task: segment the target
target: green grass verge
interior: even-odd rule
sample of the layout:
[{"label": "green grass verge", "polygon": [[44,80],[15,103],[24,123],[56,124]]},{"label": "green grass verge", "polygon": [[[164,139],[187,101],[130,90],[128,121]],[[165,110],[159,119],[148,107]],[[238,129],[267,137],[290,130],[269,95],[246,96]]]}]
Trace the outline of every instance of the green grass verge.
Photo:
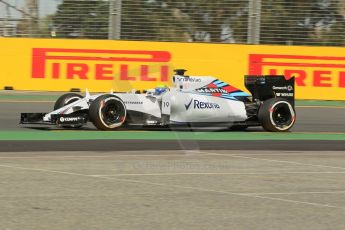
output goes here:
[{"label": "green grass verge", "polygon": [[122,140],[127,139],[136,140],[345,140],[345,133],[278,133],[256,132],[203,132],[181,131],[114,131],[110,132],[98,131],[74,131],[69,130],[65,131],[0,131],[0,140],[102,140]]}]

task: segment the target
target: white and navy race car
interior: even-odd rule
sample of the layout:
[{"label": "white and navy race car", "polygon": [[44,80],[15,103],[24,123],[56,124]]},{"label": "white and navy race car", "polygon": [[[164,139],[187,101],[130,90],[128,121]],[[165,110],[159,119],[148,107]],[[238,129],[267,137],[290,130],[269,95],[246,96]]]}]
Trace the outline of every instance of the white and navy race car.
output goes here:
[{"label": "white and navy race car", "polygon": [[75,93],[67,93],[58,98],[54,106],[54,111],[47,113],[21,113],[20,124],[47,124],[65,128],[70,127],[78,128],[90,121],[100,130],[115,130],[121,127],[137,126],[141,127],[148,126],[169,127],[174,125],[211,127],[215,126],[228,127],[234,130],[243,130],[250,126],[262,126],[265,130],[275,132],[287,131],[294,125],[296,118],[294,106],[294,78],[287,79],[283,76],[245,76],[245,85],[251,95],[229,84],[210,76],[186,76],[184,69],[178,69],[172,79],[174,84],[171,88],[163,86],[141,92],[113,93],[90,95],[87,91],[84,97]]}]

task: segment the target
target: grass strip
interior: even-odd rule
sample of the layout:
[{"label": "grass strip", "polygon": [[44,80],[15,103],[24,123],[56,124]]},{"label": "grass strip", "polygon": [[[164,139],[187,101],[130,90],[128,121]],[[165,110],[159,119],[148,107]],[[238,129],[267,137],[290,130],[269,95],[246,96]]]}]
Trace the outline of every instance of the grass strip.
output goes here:
[{"label": "grass strip", "polygon": [[73,131],[0,131],[0,140],[79,140],[137,140],[212,140],[274,140],[345,140],[345,133],[278,133],[256,132],[207,132],[175,131],[113,131],[109,132],[99,131]]}]

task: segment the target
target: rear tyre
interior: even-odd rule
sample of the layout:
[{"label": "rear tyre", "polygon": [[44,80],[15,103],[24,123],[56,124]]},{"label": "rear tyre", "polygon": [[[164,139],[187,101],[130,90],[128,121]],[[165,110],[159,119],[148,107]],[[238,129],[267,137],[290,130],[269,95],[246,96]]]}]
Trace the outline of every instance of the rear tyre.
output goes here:
[{"label": "rear tyre", "polygon": [[294,108],[288,100],[280,98],[272,98],[267,100],[260,106],[258,114],[258,118],[264,129],[271,132],[286,132],[294,125],[296,116]]},{"label": "rear tyre", "polygon": [[84,97],[80,95],[75,93],[68,93],[63,95],[58,98],[54,105],[54,110],[60,109],[61,108],[78,100]]},{"label": "rear tyre", "polygon": [[123,124],[126,118],[126,109],[125,105],[121,99],[113,95],[104,95],[100,96],[94,100],[90,106],[89,111],[89,115],[90,119],[95,126],[97,128],[101,130],[114,130],[119,127]]}]

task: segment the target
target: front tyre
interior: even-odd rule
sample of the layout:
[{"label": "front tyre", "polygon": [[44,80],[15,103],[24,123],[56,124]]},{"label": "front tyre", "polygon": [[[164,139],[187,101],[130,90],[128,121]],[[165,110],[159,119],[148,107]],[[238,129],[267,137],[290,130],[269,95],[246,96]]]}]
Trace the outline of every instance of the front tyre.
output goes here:
[{"label": "front tyre", "polygon": [[[57,99],[54,105],[54,110],[57,110],[65,106],[70,104],[83,98],[83,96],[79,94],[73,93],[68,93],[64,94]],[[66,128],[79,128],[83,126],[81,125],[61,125],[61,127]]]},{"label": "front tyre", "polygon": [[296,116],[294,108],[288,100],[280,98],[272,98],[267,100],[260,106],[258,114],[258,118],[264,129],[271,132],[285,132],[289,130],[294,124],[296,119],[295,118]]},{"label": "front tyre", "polygon": [[121,99],[113,95],[107,94],[109,95],[103,95],[98,97],[94,100],[90,106],[89,111],[89,117],[92,122],[98,129],[103,130],[114,130],[119,127],[123,124],[126,118],[126,109],[125,105]]},{"label": "front tyre", "polygon": [[65,106],[83,98],[84,97],[80,95],[75,93],[68,93],[64,94],[58,98],[54,105],[54,110],[60,109],[61,108]]}]

